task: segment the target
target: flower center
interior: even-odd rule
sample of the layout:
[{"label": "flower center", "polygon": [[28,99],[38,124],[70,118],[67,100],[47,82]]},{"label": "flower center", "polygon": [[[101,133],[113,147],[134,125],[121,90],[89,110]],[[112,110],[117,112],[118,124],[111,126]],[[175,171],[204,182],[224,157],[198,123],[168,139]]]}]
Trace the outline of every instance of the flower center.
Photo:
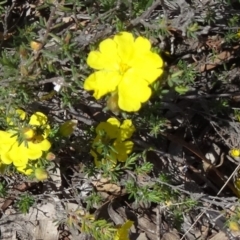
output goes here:
[{"label": "flower center", "polygon": [[33,139],[31,139],[32,143],[37,144],[43,141],[44,139],[45,138],[41,135],[35,135]]},{"label": "flower center", "polygon": [[122,74],[122,75],[126,72],[127,72],[130,67],[129,65],[128,67],[128,65],[124,63],[120,63],[120,74]]},{"label": "flower center", "polygon": [[26,140],[31,140],[35,135],[35,131],[33,129],[29,128],[24,128],[23,131],[23,135]]}]

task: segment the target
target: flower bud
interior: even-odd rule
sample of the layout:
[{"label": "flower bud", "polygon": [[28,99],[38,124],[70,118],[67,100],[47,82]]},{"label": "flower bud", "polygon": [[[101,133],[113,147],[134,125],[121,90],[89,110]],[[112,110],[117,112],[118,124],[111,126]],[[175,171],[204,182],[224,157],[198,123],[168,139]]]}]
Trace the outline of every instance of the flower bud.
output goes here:
[{"label": "flower bud", "polygon": [[74,119],[70,120],[69,120],[64,123],[60,126],[59,132],[62,136],[66,137],[70,136],[73,132],[77,125],[77,120],[72,120]]},{"label": "flower bud", "polygon": [[46,160],[51,161],[55,160],[56,157],[55,154],[52,153],[52,152],[48,152],[50,153],[47,153],[46,158]]},{"label": "flower bud", "polygon": [[22,46],[20,46],[19,50],[20,56],[25,59],[26,59],[27,55],[27,53],[26,49]]},{"label": "flower bud", "polygon": [[22,76],[28,76],[28,71],[27,67],[21,64],[20,67],[20,72]]},{"label": "flower bud", "polygon": [[113,93],[109,98],[107,101],[107,105],[108,109],[112,111],[114,114],[118,115],[120,111],[118,104],[118,95],[117,93]]},{"label": "flower bud", "polygon": [[35,51],[37,51],[41,49],[42,47],[42,43],[35,41],[31,41],[30,44],[31,49]]},{"label": "flower bud", "polygon": [[67,44],[69,44],[71,37],[72,37],[70,32],[69,31],[65,37],[64,42]]},{"label": "flower bud", "polygon": [[185,86],[179,86],[181,85],[175,87],[175,91],[181,95],[185,94],[188,90],[189,92],[189,87]]},{"label": "flower bud", "polygon": [[37,180],[42,181],[46,180],[48,178],[48,174],[46,170],[41,168],[36,168],[34,174],[35,172],[35,176]]},{"label": "flower bud", "polygon": [[229,153],[232,157],[239,157],[240,155],[240,149],[231,149]]}]

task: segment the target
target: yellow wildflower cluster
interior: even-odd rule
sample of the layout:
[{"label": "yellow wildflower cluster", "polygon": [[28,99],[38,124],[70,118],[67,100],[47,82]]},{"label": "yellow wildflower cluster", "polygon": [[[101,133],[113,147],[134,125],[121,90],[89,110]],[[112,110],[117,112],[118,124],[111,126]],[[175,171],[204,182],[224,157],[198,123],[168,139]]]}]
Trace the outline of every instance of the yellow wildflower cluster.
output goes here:
[{"label": "yellow wildflower cluster", "polygon": [[91,153],[94,158],[96,166],[100,166],[103,163],[107,161],[114,166],[116,165],[117,161],[124,162],[132,151],[134,143],[127,139],[131,138],[131,137],[135,130],[131,120],[124,120],[122,124],[115,118],[109,118],[106,122],[102,122],[96,127],[96,131],[97,135],[93,142],[92,147]]},{"label": "yellow wildflower cluster", "polygon": [[159,55],[151,51],[151,44],[148,39],[141,37],[134,38],[133,34],[126,32],[121,32],[112,38],[109,38],[102,41],[99,46],[99,51],[91,51],[87,59],[87,64],[96,71],[87,78],[84,83],[84,89],[91,91],[94,91],[94,98],[99,99],[108,93],[117,94],[118,101],[118,107],[123,110],[129,112],[133,112],[137,111],[141,108],[141,104],[147,101],[150,97],[152,92],[149,85],[156,81],[158,77],[162,75],[163,71],[163,60]]},{"label": "yellow wildflower cluster", "polygon": [[50,129],[50,127],[47,123],[47,116],[40,112],[36,112],[31,116],[29,121],[27,125],[23,123],[26,117],[26,113],[22,110],[18,109],[16,112],[16,117],[19,119],[18,124],[14,125],[14,120],[10,117],[7,118],[7,122],[9,126],[9,129],[5,131],[0,130],[0,156],[1,164],[7,164],[5,165],[13,164],[19,172],[21,172],[27,175],[31,174],[34,170],[28,167],[29,161],[35,160],[39,159],[42,155],[44,151],[48,151],[51,147],[51,143],[47,139]]}]

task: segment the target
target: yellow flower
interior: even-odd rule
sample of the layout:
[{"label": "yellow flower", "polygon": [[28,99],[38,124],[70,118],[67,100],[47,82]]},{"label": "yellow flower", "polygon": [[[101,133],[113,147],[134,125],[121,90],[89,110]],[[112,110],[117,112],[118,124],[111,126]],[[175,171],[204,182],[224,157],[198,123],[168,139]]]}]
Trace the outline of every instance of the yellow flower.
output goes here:
[{"label": "yellow flower", "polygon": [[37,127],[42,128],[43,132],[42,131],[42,135],[45,139],[49,135],[50,129],[50,125],[48,124],[47,123],[48,120],[46,115],[40,112],[35,112],[30,118],[29,125],[34,126],[35,128]]},{"label": "yellow flower", "polygon": [[[99,156],[104,155],[103,161],[110,161],[114,165],[118,162],[116,161],[124,162],[132,151],[134,143],[126,139],[130,139],[135,130],[131,120],[124,120],[122,124],[115,118],[109,118],[106,122],[102,122],[96,127],[96,131],[97,135],[93,142],[91,154],[94,157],[95,163],[98,167],[102,162]],[[101,145],[107,146],[108,152],[106,153]]]},{"label": "yellow flower", "polygon": [[102,122],[97,126],[96,131],[99,136],[100,134],[100,132],[104,130],[106,132],[107,136],[113,139],[115,138],[121,141],[123,141],[131,137],[134,132],[135,132],[135,128],[131,120],[127,120],[129,119],[123,121],[123,124],[121,124],[119,120],[115,118],[110,118],[106,121],[108,122]]},{"label": "yellow flower", "polygon": [[159,55],[151,51],[151,44],[148,39],[141,37],[134,38],[132,34],[127,32],[121,32],[112,39],[109,38],[102,41],[99,46],[99,51],[91,51],[87,59],[87,64],[96,71],[87,78],[84,83],[84,89],[94,91],[94,97],[98,99],[107,94],[113,92],[117,92],[118,96],[118,104],[120,109],[130,112],[139,110],[142,103],[146,102],[151,97],[151,90],[149,86],[151,84],[163,73],[163,60]]},{"label": "yellow flower", "polygon": [[231,149],[230,152],[229,152],[232,157],[239,157],[240,155],[240,149]]},{"label": "yellow flower", "polygon": [[[18,129],[15,126],[13,129],[5,131],[0,131],[0,154],[1,162],[8,165],[13,163],[13,164],[19,171],[24,173],[28,175],[30,172],[29,170],[25,170],[27,166],[29,160],[35,160],[41,157],[44,151],[50,150],[51,144],[46,138],[50,130],[50,126],[47,123],[47,117],[43,113],[37,112],[30,117],[29,126],[28,128]],[[23,141],[19,142],[18,136],[19,132],[23,134]]]},{"label": "yellow flower", "polygon": [[240,230],[240,226],[239,226],[238,222],[234,221],[229,221],[228,226],[230,230],[236,232],[234,231],[239,231]]},{"label": "yellow flower", "polygon": [[119,227],[115,236],[114,235],[114,240],[129,240],[129,230],[133,224],[133,221],[127,220],[120,228]]}]

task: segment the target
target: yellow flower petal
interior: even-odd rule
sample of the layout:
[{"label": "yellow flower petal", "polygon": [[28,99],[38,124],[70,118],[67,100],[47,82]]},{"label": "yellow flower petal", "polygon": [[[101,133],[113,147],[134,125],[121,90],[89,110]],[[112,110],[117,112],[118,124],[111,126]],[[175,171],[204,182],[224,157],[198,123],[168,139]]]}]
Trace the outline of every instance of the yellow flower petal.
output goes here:
[{"label": "yellow flower petal", "polygon": [[44,129],[43,134],[42,133],[43,138],[47,138],[51,130],[51,128],[49,124],[45,124],[47,125],[44,125]]},{"label": "yellow flower petal", "polygon": [[20,167],[27,164],[28,163],[28,159],[23,154],[21,155],[18,156],[20,157],[13,159],[13,165],[16,167]]},{"label": "yellow flower petal", "polygon": [[116,59],[118,59],[117,45],[115,41],[109,38],[105,40],[104,40],[100,43],[99,48],[100,52],[105,55],[108,56],[116,61]]},{"label": "yellow flower petal", "polygon": [[120,33],[114,36],[114,40],[117,44],[118,53],[121,59],[125,64],[129,62],[131,59],[135,51],[134,46],[134,38],[132,34],[127,32],[120,32]]},{"label": "yellow flower petal", "polygon": [[11,149],[11,147],[13,144],[14,143],[10,144],[2,144],[1,142],[0,147],[0,155],[7,152]]},{"label": "yellow flower petal", "polygon": [[228,222],[228,226],[231,231],[236,232],[234,231],[239,231],[240,230],[240,226],[238,222],[233,220],[232,220]]},{"label": "yellow flower petal", "polygon": [[113,126],[116,126],[117,128],[120,127],[120,121],[118,119],[114,118],[110,118],[106,121],[109,123]]},{"label": "yellow flower petal", "polygon": [[26,153],[26,148],[23,142],[20,146],[16,139],[16,142],[9,146],[8,147],[6,151],[1,151],[0,153],[1,155],[1,159],[3,163],[8,165],[12,163],[17,167],[21,166],[25,166],[26,165],[28,161],[28,157]]},{"label": "yellow flower petal", "polygon": [[110,118],[106,121],[108,122],[101,122],[96,128],[96,132],[99,136],[100,134],[100,132],[103,131],[106,133],[107,137],[111,139],[119,137],[118,136],[120,123],[117,119],[114,118]]},{"label": "yellow flower petal", "polygon": [[120,127],[120,136],[119,136],[121,141],[123,141],[129,138],[131,138],[132,135],[135,130],[136,130],[132,122],[133,121],[126,119],[128,120],[124,120],[122,125]]},{"label": "yellow flower petal", "polygon": [[47,120],[47,116],[41,112],[35,112],[30,118],[29,124],[33,126],[41,126],[46,124],[48,119]]},{"label": "yellow flower petal", "polygon": [[[37,146],[36,147],[30,146],[31,147],[27,149],[26,152],[26,153],[28,157],[28,159],[32,160],[36,160],[40,158],[41,157],[43,153],[41,149]],[[38,144],[34,144],[32,145],[36,145]],[[31,143],[30,144],[31,146]]]},{"label": "yellow flower petal", "polygon": [[0,149],[2,144],[6,144],[10,145],[14,143],[15,142],[17,138],[16,136],[14,137],[12,136],[16,133],[14,132],[10,132],[0,131]]},{"label": "yellow flower petal", "polygon": [[51,143],[46,139],[45,139],[39,143],[35,143],[29,142],[28,144],[28,148],[26,149],[26,153],[29,159],[34,160],[35,160],[41,157],[43,153],[43,151],[48,151],[50,149],[51,145]]},{"label": "yellow flower petal", "polygon": [[5,153],[1,153],[1,159],[2,163],[6,164],[7,165],[11,164],[13,162],[8,153],[9,152],[3,152]]},{"label": "yellow flower petal", "polygon": [[23,120],[26,118],[26,112],[25,111],[21,109],[17,109],[16,112],[19,116],[20,119]]},{"label": "yellow flower petal", "polygon": [[[151,95],[151,90],[149,87],[147,82],[141,79],[136,79],[137,78],[135,77],[139,77],[131,73],[127,74],[126,73],[118,88],[119,99],[118,103],[120,108],[125,111],[130,112],[138,111],[140,108],[142,103],[146,102],[150,97]],[[131,79],[134,79],[135,78],[136,80],[135,82]]]},{"label": "yellow flower petal", "polygon": [[103,70],[101,69],[116,71],[119,69],[119,64],[120,59],[117,53],[117,44],[111,39],[107,39],[103,41],[102,41],[99,46],[99,51],[91,51],[88,56],[87,60],[87,64],[94,69],[99,70]]},{"label": "yellow flower petal", "polygon": [[163,68],[163,61],[161,57],[157,54],[149,51],[149,52],[139,55],[138,53],[132,60],[131,65],[132,69],[135,73],[137,75],[141,78],[145,80],[150,84],[154,82],[158,77],[162,75],[163,71],[162,66]]},{"label": "yellow flower petal", "polygon": [[46,139],[45,139],[39,143],[38,144],[40,147],[42,151],[48,151],[50,149],[51,145],[51,143]]},{"label": "yellow flower petal", "polygon": [[114,72],[102,71],[97,71],[89,76],[85,81],[83,86],[85,90],[92,91],[94,91],[94,96],[96,99],[100,99],[100,98],[108,93],[116,90],[117,86],[121,80],[122,78],[118,71]]},{"label": "yellow flower petal", "polygon": [[117,231],[116,236],[115,234],[114,240],[129,240],[129,230],[133,224],[133,221],[127,220]]},{"label": "yellow flower petal", "polygon": [[6,140],[6,136],[8,136],[8,132],[0,130],[0,143],[1,143]]},{"label": "yellow flower petal", "polygon": [[134,144],[132,141],[127,141],[123,142],[116,140],[113,145],[114,149],[117,153],[116,154],[118,161],[123,162],[125,162],[128,156],[132,151]]},{"label": "yellow flower petal", "polygon": [[17,141],[12,147],[11,149],[8,153],[9,158],[12,159],[13,164],[17,167],[21,166],[25,166],[28,162],[28,157],[26,153],[26,148],[24,144],[26,143],[22,142],[20,146]]},{"label": "yellow flower petal", "polygon": [[26,167],[27,166],[23,166],[21,167],[17,167],[17,170],[22,173],[23,173],[28,176],[28,175],[32,175],[31,174],[33,171],[34,170]]},{"label": "yellow flower petal", "polygon": [[140,55],[146,52],[149,52],[151,49],[151,44],[149,40],[145,38],[141,37],[137,37],[134,44],[135,50],[135,52],[138,52],[139,54]]}]

